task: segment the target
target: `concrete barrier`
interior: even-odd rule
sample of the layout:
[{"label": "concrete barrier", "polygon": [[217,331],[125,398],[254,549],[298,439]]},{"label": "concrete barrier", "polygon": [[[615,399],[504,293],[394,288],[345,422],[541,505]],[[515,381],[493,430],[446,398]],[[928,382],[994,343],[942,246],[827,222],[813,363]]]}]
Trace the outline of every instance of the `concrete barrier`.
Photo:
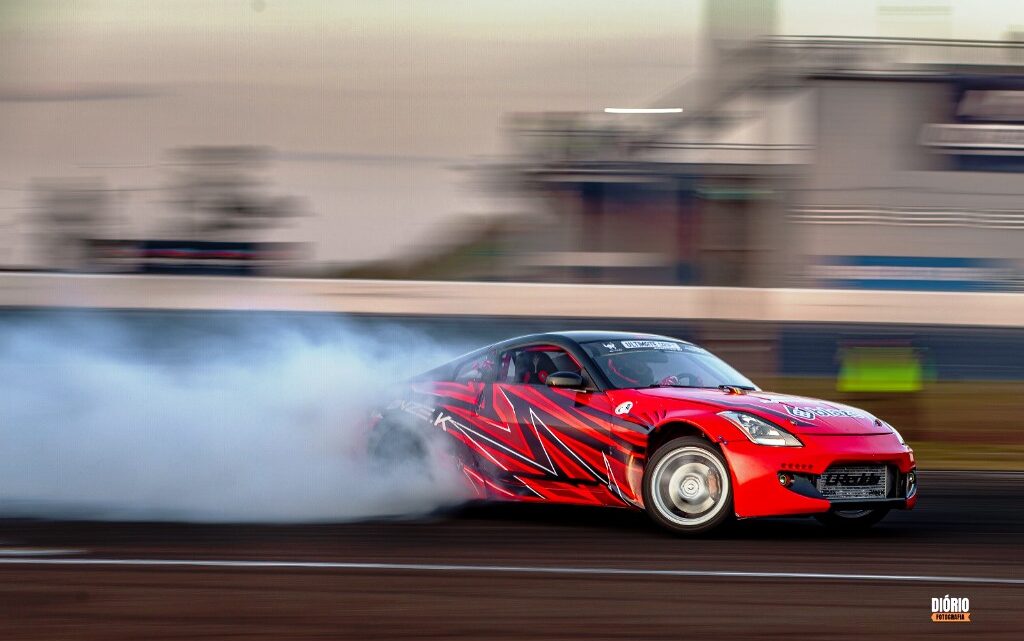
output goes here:
[{"label": "concrete barrier", "polygon": [[1024,327],[1024,294],[996,293],[897,292],[889,291],[689,287],[363,280],[289,279],[278,278],[0,273],[0,307],[37,307],[293,311],[396,315],[451,315],[592,318],[703,319],[788,322],[823,322]]}]

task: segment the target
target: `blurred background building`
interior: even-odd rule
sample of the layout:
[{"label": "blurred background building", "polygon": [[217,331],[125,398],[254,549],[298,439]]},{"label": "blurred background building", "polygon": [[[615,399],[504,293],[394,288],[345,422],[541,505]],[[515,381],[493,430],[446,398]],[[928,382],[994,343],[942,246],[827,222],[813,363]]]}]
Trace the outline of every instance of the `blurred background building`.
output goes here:
[{"label": "blurred background building", "polygon": [[596,116],[589,114],[525,116],[514,125],[513,134],[523,142],[523,160],[515,169],[526,188],[542,193],[554,223],[543,250],[520,263],[521,275],[545,280],[743,286],[797,286],[957,290],[1019,289],[1024,245],[1024,187],[1019,174],[1024,167],[1024,43],[994,41],[798,36],[753,37],[716,49],[712,19],[711,65],[699,75],[648,106],[692,105],[679,114]]},{"label": "blurred background building", "polygon": [[[0,5],[0,136],[5,141],[0,199],[0,264],[15,269],[127,269],[138,255],[173,265],[177,258],[206,256],[208,266],[296,275],[757,286],[1013,289],[1021,284],[1020,170],[1024,168],[1024,65],[1023,10],[1015,3],[888,1],[861,3],[734,0],[703,3],[526,3],[515,10],[496,2],[469,9],[459,3],[341,3],[252,1],[149,3],[4,0]],[[607,114],[604,107],[679,108],[681,113]]]}]

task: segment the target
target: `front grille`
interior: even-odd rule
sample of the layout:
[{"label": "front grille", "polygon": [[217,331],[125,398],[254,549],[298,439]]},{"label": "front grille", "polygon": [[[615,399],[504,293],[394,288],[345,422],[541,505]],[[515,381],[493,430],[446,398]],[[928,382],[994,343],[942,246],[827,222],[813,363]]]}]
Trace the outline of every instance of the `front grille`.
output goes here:
[{"label": "front grille", "polygon": [[825,498],[832,501],[852,501],[882,499],[887,498],[888,478],[888,468],[884,465],[846,465],[832,467],[818,477],[816,485],[818,492]]}]

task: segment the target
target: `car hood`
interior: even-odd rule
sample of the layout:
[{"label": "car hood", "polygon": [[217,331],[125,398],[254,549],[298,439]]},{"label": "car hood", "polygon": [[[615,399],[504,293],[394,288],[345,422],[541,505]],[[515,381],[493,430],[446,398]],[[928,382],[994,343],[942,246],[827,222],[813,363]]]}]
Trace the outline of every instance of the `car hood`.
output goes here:
[{"label": "car hood", "polygon": [[717,409],[749,412],[782,425],[786,430],[797,434],[844,435],[889,434],[891,430],[870,413],[854,407],[818,399],[759,391],[738,393],[716,389],[676,388],[652,388],[631,390],[636,396],[638,406],[645,398],[668,409],[672,400],[712,406]]}]

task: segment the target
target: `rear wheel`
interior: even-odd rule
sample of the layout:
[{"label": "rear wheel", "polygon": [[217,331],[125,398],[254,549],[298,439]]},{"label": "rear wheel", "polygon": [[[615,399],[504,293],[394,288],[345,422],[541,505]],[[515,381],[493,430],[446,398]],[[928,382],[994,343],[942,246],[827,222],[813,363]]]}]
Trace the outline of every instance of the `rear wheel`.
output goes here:
[{"label": "rear wheel", "polygon": [[816,519],[824,525],[839,532],[846,531],[859,531],[869,528],[884,518],[889,510],[885,509],[866,509],[864,510],[834,510],[827,513],[815,515]]},{"label": "rear wheel", "polygon": [[396,420],[392,417],[384,417],[370,432],[367,444],[368,453],[372,461],[382,465],[404,465],[425,466],[427,461],[427,445],[423,434],[410,425]]},{"label": "rear wheel", "polygon": [[716,528],[732,516],[732,485],[726,461],[715,447],[703,439],[696,437],[683,437],[669,441],[656,451],[648,462],[643,479],[643,494],[645,509],[653,520],[673,532],[684,534],[699,534]]}]

